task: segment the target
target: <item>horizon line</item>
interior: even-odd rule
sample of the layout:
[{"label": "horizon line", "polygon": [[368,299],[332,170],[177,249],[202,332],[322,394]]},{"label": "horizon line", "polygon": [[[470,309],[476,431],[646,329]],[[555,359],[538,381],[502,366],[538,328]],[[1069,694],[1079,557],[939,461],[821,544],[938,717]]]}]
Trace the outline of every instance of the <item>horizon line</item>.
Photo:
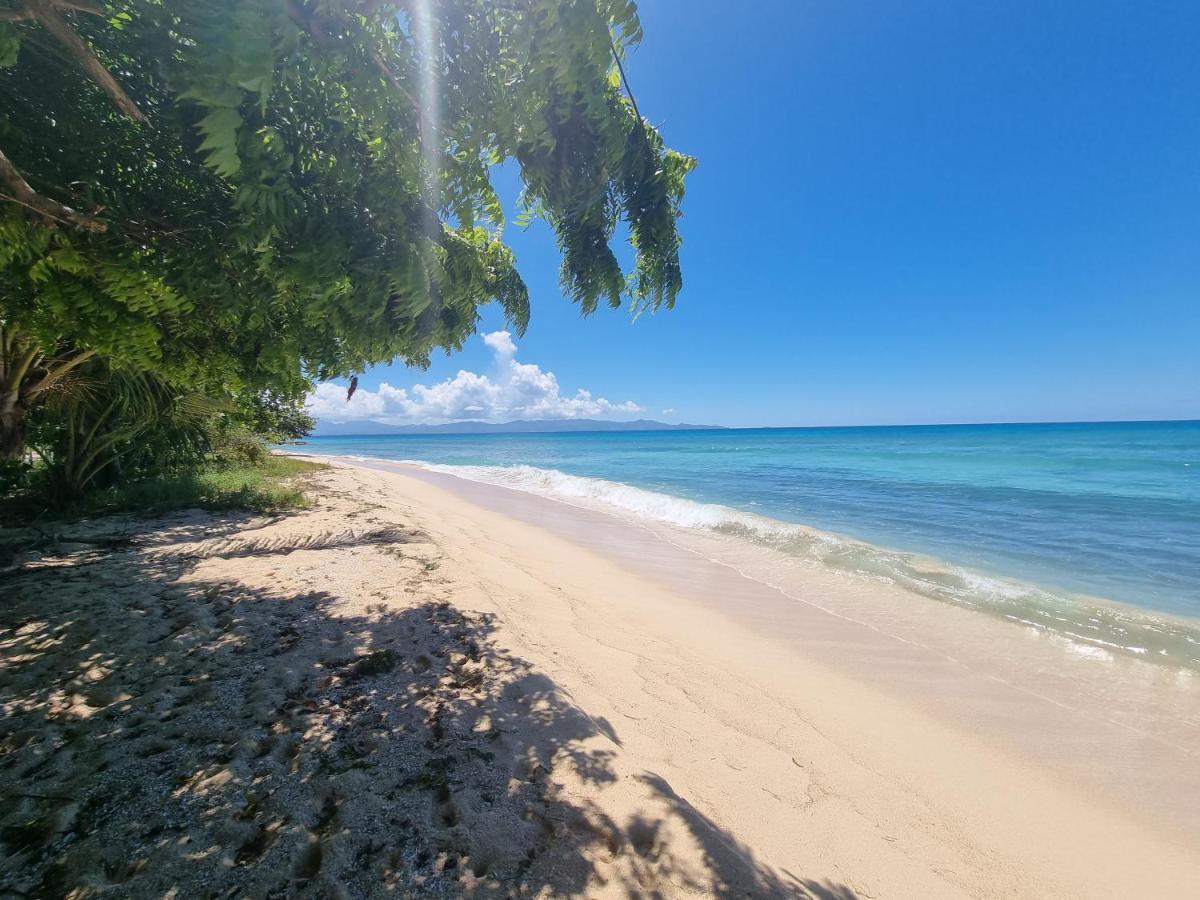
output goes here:
[{"label": "horizon line", "polygon": [[[1032,425],[1111,425],[1134,424],[1181,424],[1200,423],[1200,417],[1182,418],[1108,419],[934,422],[835,424],[813,425],[732,425],[689,423],[671,423],[647,419],[623,420],[595,420],[566,418],[538,420],[510,420],[506,422],[490,422],[486,420],[455,420],[439,423],[412,423],[397,425],[368,419],[359,421],[398,429],[415,428],[438,428],[450,425],[476,424],[501,426],[522,422],[599,422],[618,425],[646,422],[663,425],[673,430],[800,430],[871,428],[877,429],[900,428],[998,427]],[[387,436],[387,433],[347,433],[342,435],[326,435],[330,437]],[[640,431],[654,431],[659,429],[646,428]],[[573,433],[591,433],[585,429]],[[349,424],[330,422],[336,425]]]}]

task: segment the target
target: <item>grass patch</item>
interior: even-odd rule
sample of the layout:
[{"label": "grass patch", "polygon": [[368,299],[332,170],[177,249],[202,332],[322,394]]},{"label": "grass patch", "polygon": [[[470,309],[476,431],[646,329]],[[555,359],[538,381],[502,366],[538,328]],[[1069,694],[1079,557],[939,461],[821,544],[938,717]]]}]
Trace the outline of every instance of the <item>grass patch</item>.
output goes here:
[{"label": "grass patch", "polygon": [[296,476],[328,468],[326,464],[273,454],[257,465],[211,466],[195,472],[154,477],[98,492],[86,498],[81,513],[85,515],[133,511],[160,512],[179,508],[196,507],[213,510],[247,510],[266,513],[308,507],[308,499],[302,489],[291,482]]},{"label": "grass patch", "polygon": [[217,511],[240,510],[269,513],[307,507],[309,501],[302,488],[293,480],[298,476],[328,468],[327,464],[281,455],[268,455],[257,463],[223,464],[213,462],[190,471],[163,474],[92,492],[72,503],[60,505],[34,492],[5,498],[0,503],[0,521],[16,526],[26,524],[117,513],[156,513],[195,507]]}]

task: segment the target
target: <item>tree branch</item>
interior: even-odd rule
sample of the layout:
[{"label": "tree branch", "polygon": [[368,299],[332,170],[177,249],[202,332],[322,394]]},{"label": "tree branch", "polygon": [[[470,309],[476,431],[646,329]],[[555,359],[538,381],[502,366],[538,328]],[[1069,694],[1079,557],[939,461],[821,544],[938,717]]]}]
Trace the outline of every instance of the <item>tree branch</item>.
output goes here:
[{"label": "tree branch", "polygon": [[11,394],[19,399],[21,383],[27,372],[38,356],[37,347],[31,347],[21,358],[11,362],[8,366],[4,382],[0,387],[4,394]]},{"label": "tree branch", "polygon": [[38,348],[34,345],[17,364],[13,378],[14,385],[19,388],[26,374],[33,364],[37,359],[39,355]]},{"label": "tree branch", "polygon": [[[105,11],[99,5],[91,3],[86,0],[48,0],[49,4],[59,9],[99,16],[105,16]],[[0,21],[14,22],[30,20],[36,18],[35,12],[31,9],[24,7],[0,9]]]},{"label": "tree branch", "polygon": [[390,84],[404,96],[417,110],[419,115],[424,118],[420,107],[407,88],[391,70],[383,58],[379,50],[372,48],[370,52],[373,60],[380,72]]},{"label": "tree branch", "polygon": [[6,185],[11,195],[0,194],[0,196],[24,206],[46,217],[78,226],[87,230],[99,233],[107,230],[107,224],[96,218],[37,193],[26,181],[1,150],[0,153],[0,182]]},{"label": "tree branch", "polygon": [[647,133],[645,123],[638,106],[615,43],[610,35],[609,41],[612,57],[617,67],[620,79],[630,100],[634,112],[637,118],[639,128],[644,141],[649,150],[650,146],[649,137]]},{"label": "tree branch", "polygon": [[90,3],[85,0],[52,0],[53,5],[59,8],[91,15],[104,16],[106,12],[98,4]]},{"label": "tree branch", "polygon": [[[310,15],[294,0],[284,0],[284,9],[290,20],[299,28],[309,34],[316,46],[328,49],[336,43],[326,30],[315,14]],[[371,47],[369,51],[371,58],[381,75],[411,103],[420,110],[419,106],[408,89],[389,67],[378,49]],[[380,2],[368,3],[364,12],[372,12],[382,4],[382,0]]]},{"label": "tree branch", "polygon": [[77,64],[110,98],[121,111],[138,122],[147,122],[145,116],[91,49],[59,12],[55,4],[46,0],[26,0],[27,5],[39,22],[67,51]]},{"label": "tree branch", "polygon": [[316,45],[325,48],[331,46],[334,42],[328,33],[319,22],[315,13],[310,14],[294,0],[284,0],[284,9],[290,20],[299,28],[310,35]]}]

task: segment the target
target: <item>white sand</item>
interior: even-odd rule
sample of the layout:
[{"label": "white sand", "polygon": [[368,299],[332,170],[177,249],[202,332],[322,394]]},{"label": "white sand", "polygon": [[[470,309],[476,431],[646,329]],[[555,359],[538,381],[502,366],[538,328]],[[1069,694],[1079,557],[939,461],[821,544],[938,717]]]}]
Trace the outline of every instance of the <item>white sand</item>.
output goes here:
[{"label": "white sand", "polygon": [[[29,561],[5,589],[0,694],[7,715],[0,789],[16,798],[0,819],[6,856],[0,887],[110,890],[140,896],[238,889],[248,894],[417,895],[920,897],[1191,897],[1200,881],[1200,849],[1183,808],[1200,797],[1168,798],[1194,785],[1195,748],[1172,738],[1174,766],[1140,812],[1124,790],[1104,791],[1061,760],[1081,751],[1034,753],[994,725],[998,716],[1025,716],[1022,695],[990,690],[973,706],[978,681],[932,665],[916,650],[867,666],[876,641],[855,618],[765,619],[750,592],[723,606],[732,575],[649,532],[610,540],[590,516],[541,498],[488,496],[423,476],[340,467],[325,475],[320,507],[273,523],[199,515],[148,523],[99,523],[57,554]],[[97,536],[132,535],[130,546],[99,546]],[[807,647],[793,629],[823,632]],[[137,782],[137,797],[114,795]]]}]

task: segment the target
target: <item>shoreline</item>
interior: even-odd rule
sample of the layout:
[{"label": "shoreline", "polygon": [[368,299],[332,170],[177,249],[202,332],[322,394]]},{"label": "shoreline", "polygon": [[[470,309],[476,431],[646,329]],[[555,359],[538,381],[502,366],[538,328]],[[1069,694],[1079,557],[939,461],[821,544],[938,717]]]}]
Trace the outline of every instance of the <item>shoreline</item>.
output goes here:
[{"label": "shoreline", "polygon": [[[0,867],[0,886],[83,885],[157,896],[168,889],[320,896],[526,895],[539,897],[772,896],[822,900],[869,898],[1183,897],[1200,878],[1196,759],[1119,726],[1051,707],[996,674],[998,621],[929,602],[929,621],[868,618],[894,607],[885,590],[848,591],[849,579],[798,571],[808,590],[791,598],[704,556],[705,542],[680,547],[664,532],[542,498],[416,470],[394,471],[334,463],[309,477],[315,504],[280,518],[192,512],[145,519],[122,517],[77,523],[55,552],[21,561],[3,629],[3,703],[14,727],[0,788],[21,798],[2,814],[4,831],[30,837]],[[911,637],[941,621],[964,656],[991,642],[991,659],[949,661],[931,636]]]},{"label": "shoreline", "polygon": [[[721,659],[727,673],[756,660],[744,677],[764,694],[780,691],[780,682],[822,680],[839,684],[831,693],[852,698],[823,711],[831,720],[869,730],[874,740],[850,739],[856,753],[873,756],[886,744],[890,750],[875,762],[885,768],[903,756],[907,774],[938,795],[955,782],[945,801],[959,806],[958,815],[1009,823],[994,839],[1009,842],[1038,816],[1067,818],[1039,837],[1101,868],[1118,847],[1065,811],[1069,808],[1088,809],[1087,818],[1118,830],[1137,822],[1121,842],[1152,834],[1179,849],[1200,847],[1200,761],[1196,758],[1197,709],[1195,683],[1176,685],[1164,667],[1118,658],[1111,667],[1096,667],[1093,660],[1070,660],[1069,672],[1046,669],[1046,659],[1062,657],[1061,648],[1023,644],[1013,625],[934,602],[903,607],[920,613],[914,621],[871,621],[867,615],[897,614],[883,589],[845,591],[847,578],[805,576],[811,596],[781,604],[775,587],[748,580],[735,563],[705,560],[703,542],[682,549],[694,562],[684,567],[652,527],[635,534],[625,521],[531,495],[409,468],[385,475],[387,485],[445,510],[449,518],[467,517],[500,534],[516,528],[513,519],[535,532],[528,540],[596,556],[613,578],[634,576],[638,591],[657,590],[677,611],[658,623],[662,641],[700,640],[705,658]],[[976,789],[992,790],[999,770],[1040,785],[1011,788],[1014,793],[1067,790],[1070,797],[1014,808],[999,795],[984,805]],[[1133,692],[1114,706],[1113,686],[1122,684],[1132,671],[1138,673]],[[930,624],[944,625],[948,647],[930,639]],[[956,753],[948,758],[943,747],[971,748],[969,765]],[[551,555],[544,562],[557,577],[562,562]],[[1036,650],[1034,659],[1004,655],[1017,650]],[[894,717],[890,734],[872,720]],[[738,633],[739,651],[729,652],[732,633]],[[1110,677],[1097,686],[1094,676],[1107,670]],[[415,492],[413,481],[433,489]],[[1156,706],[1167,696],[1175,705]]]},{"label": "shoreline", "polygon": [[[868,555],[867,567],[813,556],[811,548],[793,552],[806,562],[837,568],[850,577],[891,579],[907,593],[956,608],[982,613],[1017,627],[1029,627],[1078,645],[1071,652],[1105,658],[1114,654],[1200,675],[1200,618],[1138,605],[1127,601],[1042,584],[992,571],[975,569],[919,551],[901,550],[809,524],[778,519],[730,506],[691,499],[615,481],[531,467],[531,472],[563,477],[571,481],[628,490],[641,499],[683,505],[691,515],[722,518],[721,525],[681,523],[674,512],[637,510],[614,498],[556,492],[516,481],[476,476],[476,470],[505,470],[505,466],[445,465],[416,460],[350,455],[313,453],[287,449],[278,452],[356,466],[414,469],[528,494],[587,511],[632,518],[631,526],[666,527],[667,532],[716,532],[774,549],[789,543],[789,536],[800,536],[813,545],[827,544]],[[964,585],[938,583],[939,575],[970,584],[981,581],[1000,598],[954,596]],[[890,560],[886,572],[871,571],[871,560],[879,558]]]}]

